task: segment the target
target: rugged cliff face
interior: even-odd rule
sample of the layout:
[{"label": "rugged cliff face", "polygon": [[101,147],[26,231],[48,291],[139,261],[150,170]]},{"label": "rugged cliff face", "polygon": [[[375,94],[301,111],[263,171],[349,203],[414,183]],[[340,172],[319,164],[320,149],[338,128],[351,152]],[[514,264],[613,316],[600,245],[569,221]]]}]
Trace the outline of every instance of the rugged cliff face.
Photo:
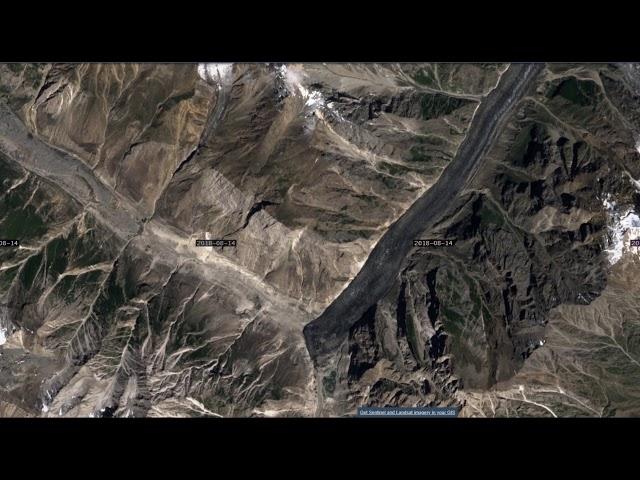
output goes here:
[{"label": "rugged cliff face", "polygon": [[[507,65],[348,65],[314,64],[40,65],[0,64],[0,237],[20,239],[20,248],[0,248],[0,416],[351,415],[359,405],[458,405],[466,415],[637,413],[631,376],[638,374],[637,312],[625,286],[639,262],[627,244],[636,227],[638,156],[636,149],[638,82],[631,66],[548,65],[501,130],[480,171],[422,238],[456,239],[455,246],[411,249],[399,275],[379,279],[392,287],[355,324],[340,347],[319,362],[311,361],[302,328],[320,315],[356,275],[385,230],[438,180],[469,132],[477,107],[496,86]],[[195,239],[233,239],[237,246],[195,247]],[[602,355],[589,355],[568,337],[603,347]]]}]

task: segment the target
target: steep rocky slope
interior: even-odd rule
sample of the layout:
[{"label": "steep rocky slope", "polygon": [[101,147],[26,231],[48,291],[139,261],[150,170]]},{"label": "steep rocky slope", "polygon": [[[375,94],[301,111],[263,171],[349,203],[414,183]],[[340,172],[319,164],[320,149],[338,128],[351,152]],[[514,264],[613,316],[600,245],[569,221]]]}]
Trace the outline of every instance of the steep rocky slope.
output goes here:
[{"label": "steep rocky slope", "polygon": [[[419,237],[457,240],[452,247],[413,247],[398,274],[379,278],[391,288],[350,329],[342,344],[319,362],[312,361],[302,333],[351,282],[383,234],[438,180],[469,133],[477,107],[496,87],[507,65],[401,64],[270,64],[82,65],[0,64],[0,238],[19,238],[20,248],[0,247],[0,416],[205,416],[352,415],[360,405],[456,405],[463,415],[638,415],[638,307],[634,287],[640,259],[629,241],[640,236],[640,155],[638,148],[640,83],[636,67],[628,65],[547,65],[502,127],[477,176]],[[236,239],[236,246],[195,247],[195,239]]]},{"label": "steep rocky slope", "polygon": [[[485,83],[469,85],[461,74],[454,95],[424,87],[414,79],[415,71],[396,65],[7,65],[0,66],[0,94],[13,114],[4,109],[1,140],[4,176],[3,236],[20,238],[20,249],[2,249],[2,402],[3,414],[92,415],[313,415],[316,407],[315,382],[301,330],[347,284],[381,234],[438,176],[456,151],[481,96],[494,86],[504,66],[469,66]],[[229,238],[238,241],[235,248],[194,247],[197,238]],[[16,220],[23,208],[28,218]]]},{"label": "steep rocky slope", "polygon": [[[633,208],[638,195],[634,176],[638,163],[633,124],[615,106],[633,102],[619,68],[611,66],[552,66],[541,77],[536,91],[522,101],[512,121],[488,157],[491,164],[443,215],[440,222],[421,237],[456,240],[454,247],[415,247],[390,291],[355,324],[333,360],[326,360],[320,369],[325,388],[320,392],[322,409],[331,414],[351,412],[359,405],[457,405],[464,415],[637,415],[637,392],[633,379],[638,373],[637,325],[638,311],[634,309],[632,286],[625,288],[621,275],[629,282],[637,263],[628,242],[640,231]],[[621,257],[626,267],[614,265]]]}]

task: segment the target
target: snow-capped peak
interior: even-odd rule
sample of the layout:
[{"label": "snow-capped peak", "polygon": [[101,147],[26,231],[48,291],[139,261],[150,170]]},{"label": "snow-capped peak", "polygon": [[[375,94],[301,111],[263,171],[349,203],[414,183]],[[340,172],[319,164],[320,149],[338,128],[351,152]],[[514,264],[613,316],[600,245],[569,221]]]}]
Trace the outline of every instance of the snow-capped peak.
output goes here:
[{"label": "snow-capped peak", "polygon": [[607,193],[607,197],[602,201],[607,211],[611,224],[609,227],[610,237],[609,246],[605,251],[608,255],[610,264],[614,265],[627,253],[639,254],[637,247],[630,247],[630,240],[640,238],[640,218],[632,208],[627,208],[621,213],[615,201],[611,200],[611,195]]},{"label": "snow-capped peak", "polygon": [[283,79],[288,92],[293,95],[302,97],[305,101],[305,106],[315,109],[316,108],[324,105],[324,99],[319,91],[311,91],[305,87],[303,83],[305,77],[305,73],[293,67],[289,67],[286,65],[281,65],[278,70],[279,76]]}]

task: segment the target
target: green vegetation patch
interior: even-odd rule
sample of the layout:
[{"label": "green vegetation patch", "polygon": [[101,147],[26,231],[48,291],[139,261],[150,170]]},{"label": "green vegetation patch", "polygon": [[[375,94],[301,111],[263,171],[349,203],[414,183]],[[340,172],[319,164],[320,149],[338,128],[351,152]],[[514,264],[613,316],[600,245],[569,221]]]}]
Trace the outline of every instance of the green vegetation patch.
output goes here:
[{"label": "green vegetation patch", "polygon": [[7,291],[10,288],[13,281],[19,271],[20,266],[19,265],[0,272],[0,291],[3,292]]},{"label": "green vegetation patch", "polygon": [[377,206],[380,202],[378,197],[372,195],[362,194],[355,194],[354,197],[364,202],[365,204],[369,205],[373,205]]},{"label": "green vegetation patch", "polygon": [[473,285],[472,285],[470,289],[470,296],[472,303],[473,301],[473,306],[471,314],[471,317],[479,317],[482,307],[482,302]]},{"label": "green vegetation patch", "polygon": [[72,275],[68,275],[64,277],[57,283],[55,293],[60,298],[67,304],[73,303],[87,292],[92,290],[99,285],[101,279],[103,274],[100,270],[95,270],[78,276]]},{"label": "green vegetation patch", "polygon": [[[18,179],[22,176],[20,172],[16,166],[8,158],[1,154],[0,155],[0,184],[4,187],[8,187],[14,181]],[[1,194],[5,192],[0,192]]]},{"label": "green vegetation patch", "polygon": [[[459,276],[449,276],[439,279],[438,284],[439,288],[444,288],[449,294],[449,300],[440,304],[439,315],[443,323],[447,338],[448,351],[453,354],[455,364],[460,366],[467,365],[471,366],[479,373],[482,369],[482,361],[471,346],[478,343],[475,336],[479,334],[479,329],[481,324],[480,315],[482,304],[476,292],[475,282],[467,273],[461,272]],[[466,289],[469,293],[467,299],[464,294],[456,296],[455,292],[463,293]],[[465,331],[468,326],[469,330]]]},{"label": "green vegetation patch", "polygon": [[405,172],[407,168],[405,168],[400,165],[394,163],[386,162],[380,162],[378,165],[382,170],[392,175],[399,175]]},{"label": "green vegetation patch", "polygon": [[24,68],[24,64],[18,63],[7,63],[6,65],[9,70],[14,74],[18,74],[22,72]]},{"label": "green vegetation patch", "polygon": [[422,98],[420,103],[421,109],[421,115],[422,119],[427,120],[436,118],[447,115],[471,102],[470,100],[452,97],[441,94],[425,94]]},{"label": "green vegetation patch", "polygon": [[35,238],[42,235],[47,232],[47,228],[41,217],[35,211],[33,206],[29,205],[21,210],[13,210],[9,212],[0,225],[0,234],[5,238],[22,240]]},{"label": "green vegetation patch", "polygon": [[42,78],[42,74],[40,71],[40,64],[30,64],[25,67],[24,74],[24,78],[25,82],[34,88],[38,86]]},{"label": "green vegetation patch", "polygon": [[59,237],[50,242],[47,246],[46,250],[47,260],[47,267],[48,271],[56,275],[58,275],[64,272],[68,263],[69,243],[66,239]]},{"label": "green vegetation patch", "polygon": [[[0,198],[0,238],[17,239],[22,241],[38,237],[47,232],[47,228],[41,216],[36,212],[36,208],[33,205],[27,204],[34,188],[38,188],[31,182],[27,181],[14,189]],[[8,176],[13,176],[13,171],[7,168],[0,161],[0,173],[7,173]]]},{"label": "green vegetation patch", "polygon": [[85,223],[86,232],[81,236],[78,235],[78,231],[75,227],[69,235],[70,249],[73,253],[71,263],[74,268],[83,268],[94,264],[113,259],[114,253],[114,248],[118,245],[113,243],[113,238],[97,226],[94,221],[86,218]]},{"label": "green vegetation patch", "polygon": [[599,91],[597,84],[595,82],[588,80],[579,80],[574,77],[571,77],[561,82],[551,96],[553,98],[559,96],[571,102],[580,106],[591,106],[595,105]]},{"label": "green vegetation patch", "polygon": [[515,164],[524,157],[527,151],[530,141],[531,141],[532,131],[535,127],[534,123],[530,123],[519,131],[515,137],[510,147],[509,152],[509,156],[511,160],[516,160]]},{"label": "green vegetation patch", "polygon": [[41,267],[42,259],[42,254],[38,254],[29,258],[24,265],[20,275],[21,281],[24,287],[30,289],[36,276]]},{"label": "green vegetation patch", "polygon": [[409,156],[408,160],[411,162],[426,162],[431,161],[432,157],[426,153],[425,148],[421,145],[415,145],[410,148],[409,152]]},{"label": "green vegetation patch", "polygon": [[97,317],[108,316],[114,313],[126,300],[126,299],[123,289],[117,283],[117,278],[114,271],[110,275],[105,288],[97,302],[94,308]]},{"label": "green vegetation patch", "polygon": [[103,250],[97,242],[92,246],[90,242],[91,238],[87,239],[83,238],[75,245],[74,252],[77,256],[73,263],[78,268],[83,268],[94,264],[99,263],[103,260]]},{"label": "green vegetation patch", "polygon": [[446,306],[441,306],[440,312],[444,319],[443,320],[448,331],[456,332],[460,332],[464,326],[465,320],[463,316],[454,309]]},{"label": "green vegetation patch", "polygon": [[195,94],[195,90],[192,89],[184,93],[176,95],[169,98],[161,105],[161,108],[166,111],[170,110],[181,102],[186,101],[192,98]]},{"label": "green vegetation patch", "polygon": [[413,78],[417,83],[433,88],[437,88],[437,83],[432,70],[423,68],[422,68],[416,72]]},{"label": "green vegetation patch", "polygon": [[17,111],[21,109],[30,99],[30,97],[25,95],[13,95],[9,96],[8,101],[10,107],[13,111]]},{"label": "green vegetation patch", "polygon": [[399,180],[393,177],[385,175],[381,175],[381,180],[384,186],[389,189],[395,189],[399,188],[401,184]]},{"label": "green vegetation patch", "polygon": [[484,203],[479,213],[480,215],[481,222],[487,224],[492,224],[502,226],[505,224],[505,219],[501,212],[496,209],[488,203]]}]

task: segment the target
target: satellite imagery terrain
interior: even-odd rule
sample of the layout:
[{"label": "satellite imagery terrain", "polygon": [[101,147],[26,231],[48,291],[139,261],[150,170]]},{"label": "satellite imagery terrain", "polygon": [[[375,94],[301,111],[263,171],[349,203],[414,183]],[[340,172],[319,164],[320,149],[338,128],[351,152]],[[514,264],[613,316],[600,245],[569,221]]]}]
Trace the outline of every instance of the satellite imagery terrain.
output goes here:
[{"label": "satellite imagery terrain", "polygon": [[640,220],[640,63],[267,63],[0,63],[0,417],[314,417],[399,416],[512,417],[640,417]]}]

